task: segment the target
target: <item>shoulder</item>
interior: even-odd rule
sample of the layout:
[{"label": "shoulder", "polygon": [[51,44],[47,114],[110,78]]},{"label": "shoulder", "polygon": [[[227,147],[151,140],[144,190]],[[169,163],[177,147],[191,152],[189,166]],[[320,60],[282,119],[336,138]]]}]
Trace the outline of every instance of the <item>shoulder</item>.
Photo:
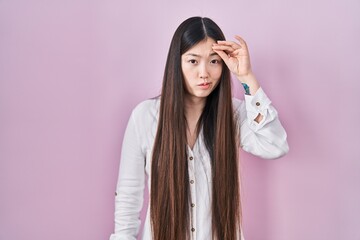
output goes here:
[{"label": "shoulder", "polygon": [[145,113],[157,110],[159,102],[159,98],[153,98],[142,101],[138,104],[137,105],[133,110],[133,113],[138,114],[147,114]]},{"label": "shoulder", "polygon": [[160,102],[159,97],[156,98],[148,99],[141,102],[134,108],[132,112],[132,119],[138,123],[151,122],[149,121],[157,120],[158,116]]}]

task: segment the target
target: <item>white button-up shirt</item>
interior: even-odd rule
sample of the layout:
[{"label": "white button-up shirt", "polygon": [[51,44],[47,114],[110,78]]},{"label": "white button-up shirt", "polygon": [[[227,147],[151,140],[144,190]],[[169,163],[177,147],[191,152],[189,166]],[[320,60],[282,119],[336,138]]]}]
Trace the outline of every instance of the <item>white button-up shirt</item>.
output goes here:
[{"label": "white button-up shirt", "polygon": [[[136,239],[139,232],[140,222],[139,215],[143,205],[145,181],[147,174],[149,191],[151,183],[151,159],[153,146],[157,129],[160,100],[158,98],[144,101],[133,110],[126,129],[123,142],[119,174],[115,199],[115,233],[110,236],[110,240],[129,240]],[[233,106],[239,123],[242,149],[262,158],[277,158],[288,152],[287,135],[278,118],[277,112],[271,104],[271,102],[260,87],[254,96],[245,95],[245,101],[233,99]],[[207,240],[212,239],[212,220],[211,208],[212,186],[211,168],[210,157],[204,142],[202,130],[193,148],[188,147],[187,151],[190,191],[191,196],[190,211],[190,225],[188,230],[192,240]],[[148,205],[142,238],[144,240],[151,240],[150,211]],[[254,121],[260,112],[264,118],[258,123]]]}]

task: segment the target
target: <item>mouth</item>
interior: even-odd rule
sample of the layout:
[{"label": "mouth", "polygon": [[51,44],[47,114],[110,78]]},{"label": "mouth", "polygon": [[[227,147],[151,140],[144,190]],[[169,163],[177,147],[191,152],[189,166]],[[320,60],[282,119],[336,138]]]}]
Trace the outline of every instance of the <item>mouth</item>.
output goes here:
[{"label": "mouth", "polygon": [[207,83],[202,83],[197,86],[207,86],[211,84],[210,82],[205,82]]},{"label": "mouth", "polygon": [[202,83],[198,85],[200,89],[204,90],[208,90],[210,87],[212,83],[210,82],[205,82],[203,83]]}]

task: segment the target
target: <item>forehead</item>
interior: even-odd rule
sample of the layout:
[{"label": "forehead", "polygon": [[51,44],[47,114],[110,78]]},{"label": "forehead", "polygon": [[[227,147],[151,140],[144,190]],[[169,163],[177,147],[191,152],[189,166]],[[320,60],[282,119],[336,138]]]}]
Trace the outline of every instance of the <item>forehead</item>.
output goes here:
[{"label": "forehead", "polygon": [[213,53],[215,53],[212,49],[212,47],[213,43],[217,43],[211,38],[207,38],[202,41],[196,44],[183,54],[185,56],[197,56],[201,57],[202,56],[207,57],[205,56],[216,55]]}]

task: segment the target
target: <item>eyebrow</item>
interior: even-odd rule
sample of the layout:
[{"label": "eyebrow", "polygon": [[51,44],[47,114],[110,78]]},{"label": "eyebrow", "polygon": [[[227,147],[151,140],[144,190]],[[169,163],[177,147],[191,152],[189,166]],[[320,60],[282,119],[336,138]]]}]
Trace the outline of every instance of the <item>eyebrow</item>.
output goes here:
[{"label": "eyebrow", "polygon": [[[185,55],[189,56],[200,57],[202,56],[194,53],[189,53]],[[218,55],[218,54],[214,52],[209,55],[211,56]]]}]

